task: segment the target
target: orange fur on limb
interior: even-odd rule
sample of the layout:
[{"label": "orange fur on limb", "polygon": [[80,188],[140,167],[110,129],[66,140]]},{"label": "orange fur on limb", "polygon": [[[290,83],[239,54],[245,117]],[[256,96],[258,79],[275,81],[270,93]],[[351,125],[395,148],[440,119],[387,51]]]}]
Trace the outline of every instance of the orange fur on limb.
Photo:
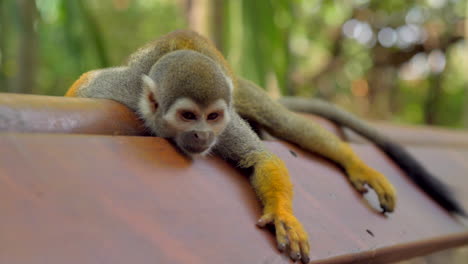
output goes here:
[{"label": "orange fur on limb", "polygon": [[308,242],[308,236],[301,224],[296,218],[293,213],[292,203],[293,195],[293,186],[290,180],[288,171],[283,161],[272,153],[265,152],[256,153],[246,158],[245,163],[255,162],[254,169],[254,173],[252,177],[252,184],[264,206],[263,215],[258,222],[258,226],[262,227],[268,224],[274,224],[275,228],[278,247],[281,251],[285,250],[289,243],[290,248],[290,257],[295,260],[301,259],[304,263],[308,262],[310,248]]},{"label": "orange fur on limb", "polygon": [[82,85],[87,83],[89,80],[91,76],[90,76],[93,71],[89,71],[81,75],[78,80],[75,81],[66,93],[65,96],[68,97],[76,97],[78,91]]}]

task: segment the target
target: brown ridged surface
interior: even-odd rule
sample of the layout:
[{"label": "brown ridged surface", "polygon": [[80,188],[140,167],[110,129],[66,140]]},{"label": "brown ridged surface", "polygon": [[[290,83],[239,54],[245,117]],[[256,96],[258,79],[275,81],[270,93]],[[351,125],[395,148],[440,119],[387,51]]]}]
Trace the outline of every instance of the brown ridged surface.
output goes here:
[{"label": "brown ridged surface", "polygon": [[[48,134],[5,134],[0,134],[0,185],[2,218],[0,222],[0,263],[16,264],[57,263],[290,263],[275,250],[274,234],[255,227],[255,223],[262,212],[246,177],[218,158],[201,159],[190,161],[179,154],[163,139],[148,137],[103,136]],[[295,185],[294,209],[310,236],[312,261],[318,263],[381,263],[404,259],[442,249],[468,243],[468,233],[465,227],[445,212],[416,187],[376,149],[367,145],[353,145],[357,152],[367,163],[387,175],[398,191],[398,202],[396,212],[385,217],[375,211],[350,187],[343,174],[335,165],[287,144],[279,142],[267,142],[267,147],[282,158],[290,169],[292,180]],[[439,175],[451,175],[445,179],[458,188],[465,206],[467,201],[466,166],[468,151],[419,147],[409,149]],[[368,200],[370,205],[375,205],[376,199],[371,193]]]}]

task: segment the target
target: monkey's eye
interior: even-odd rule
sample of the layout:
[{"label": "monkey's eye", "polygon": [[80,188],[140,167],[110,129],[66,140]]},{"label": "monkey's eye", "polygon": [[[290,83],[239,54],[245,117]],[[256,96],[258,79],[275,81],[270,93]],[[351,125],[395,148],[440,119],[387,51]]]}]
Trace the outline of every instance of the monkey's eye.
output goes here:
[{"label": "monkey's eye", "polygon": [[212,113],[207,116],[207,120],[212,120],[210,121],[216,120],[219,116],[219,114],[217,113]]},{"label": "monkey's eye", "polygon": [[182,117],[187,120],[196,120],[196,115],[192,112],[186,111],[182,113]]}]

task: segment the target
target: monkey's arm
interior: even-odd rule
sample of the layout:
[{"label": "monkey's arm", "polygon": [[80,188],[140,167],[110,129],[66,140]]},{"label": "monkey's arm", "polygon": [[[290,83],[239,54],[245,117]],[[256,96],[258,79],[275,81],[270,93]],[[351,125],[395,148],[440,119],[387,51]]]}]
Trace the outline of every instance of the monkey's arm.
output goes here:
[{"label": "monkey's arm", "polygon": [[290,252],[290,257],[294,260],[301,259],[303,263],[309,263],[309,247],[307,234],[298,220],[294,217],[292,205],[293,191],[288,172],[283,161],[273,154],[264,149],[263,143],[251,129],[246,122],[239,117],[238,114],[232,111],[232,119],[227,127],[220,137],[218,142],[214,149],[217,154],[223,158],[237,163],[240,168],[253,168],[253,174],[251,178],[251,183],[264,207],[263,211],[263,215],[258,222],[258,226],[262,227],[268,224],[274,224],[277,238],[278,248],[282,251]]},{"label": "monkey's arm", "polygon": [[336,162],[345,169],[352,184],[359,192],[366,192],[365,184],[367,184],[375,190],[379,198],[380,204],[384,211],[393,211],[395,205],[396,195],[395,189],[391,184],[383,175],[371,168],[361,161],[348,144],[342,141],[336,136],[312,121],[305,118],[288,110],[278,103],[271,100],[261,88],[249,81],[238,79],[239,86],[234,95],[234,103],[237,110],[241,116],[249,120],[253,120],[263,128],[273,135],[294,143],[307,150],[317,153],[330,159]]},{"label": "monkey's arm", "polygon": [[466,215],[466,213],[459,203],[452,196],[449,188],[435,177],[409,153],[400,145],[394,142],[391,138],[387,137],[367,123],[350,113],[328,102],[318,99],[311,99],[292,97],[284,97],[277,101],[289,109],[295,111],[315,114],[321,116],[338,124],[349,128],[374,143],[392,159],[397,164],[406,172],[409,177],[433,198],[437,202],[443,207],[450,211],[457,213],[461,215]]}]

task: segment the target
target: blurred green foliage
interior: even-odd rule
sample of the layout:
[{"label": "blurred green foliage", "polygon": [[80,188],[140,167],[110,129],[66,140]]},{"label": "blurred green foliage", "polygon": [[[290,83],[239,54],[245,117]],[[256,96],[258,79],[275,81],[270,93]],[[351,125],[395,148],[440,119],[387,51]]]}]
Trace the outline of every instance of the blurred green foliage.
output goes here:
[{"label": "blurred green foliage", "polygon": [[[31,92],[39,94],[62,95],[79,75],[88,70],[121,64],[129,54],[145,43],[166,33],[181,28],[193,28],[213,39],[238,74],[256,82],[273,94],[321,97],[339,104],[352,111],[369,118],[385,119],[397,122],[434,124],[455,127],[468,127],[468,45],[465,41],[468,8],[465,0],[420,0],[416,1],[394,0],[356,0],[345,1],[337,0],[122,0],[0,0],[0,92]],[[31,82],[21,82],[24,78]]]}]

